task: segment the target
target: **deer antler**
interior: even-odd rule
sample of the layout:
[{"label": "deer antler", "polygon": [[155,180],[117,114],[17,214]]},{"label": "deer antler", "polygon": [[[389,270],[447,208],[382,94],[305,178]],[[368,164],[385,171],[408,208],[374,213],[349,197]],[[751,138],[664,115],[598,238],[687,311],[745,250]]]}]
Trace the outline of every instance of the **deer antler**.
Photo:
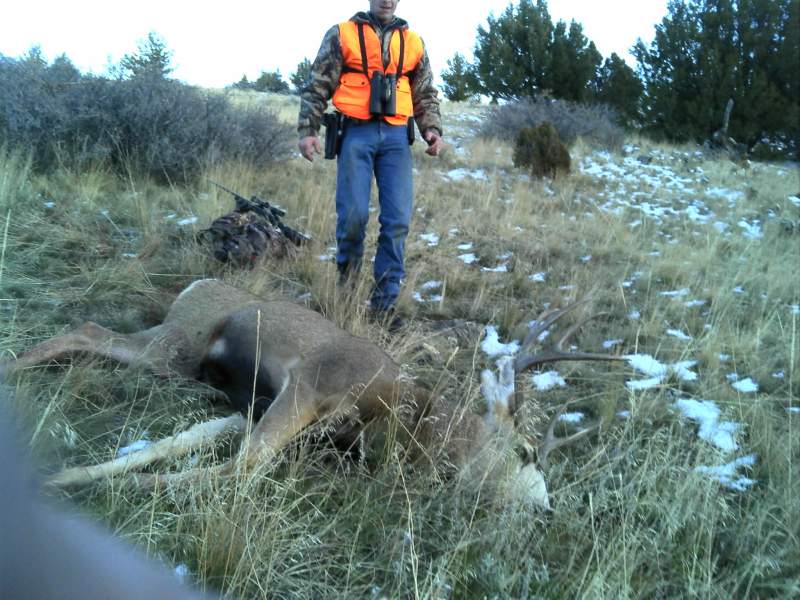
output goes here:
[{"label": "deer antler", "polygon": [[548,426],[544,439],[539,444],[537,448],[538,465],[543,469],[547,468],[547,458],[550,452],[556,448],[570,444],[598,430],[601,426],[603,422],[599,421],[586,428],[582,429],[575,433],[565,437],[559,437],[555,435],[555,428],[561,417],[570,403],[564,403],[558,410]]},{"label": "deer antler", "polygon": [[532,324],[529,331],[524,340],[514,363],[514,371],[519,374],[530,368],[540,364],[565,360],[579,361],[624,361],[624,357],[616,355],[565,351],[563,347],[585,323],[596,318],[608,316],[606,312],[593,314],[568,328],[558,341],[550,348],[546,348],[532,353],[533,347],[541,341],[540,337],[547,332],[549,327],[561,318],[578,307],[588,303],[591,296],[587,296],[561,309],[551,309],[540,314]]},{"label": "deer antler", "polygon": [[[587,304],[592,296],[588,295],[583,298],[563,308],[550,309],[543,312],[533,321],[517,355],[513,360],[513,372],[511,374],[512,360],[507,357],[498,361],[499,378],[487,370],[482,373],[482,390],[490,410],[487,419],[498,419],[498,413],[505,412],[512,416],[521,400],[520,386],[515,386],[515,379],[528,369],[544,363],[560,361],[626,361],[623,356],[608,354],[581,352],[571,352],[564,349],[564,345],[575,335],[578,330],[590,320],[609,315],[604,312],[591,315],[570,326],[550,348],[537,348],[543,340],[544,335],[554,323],[578,307]],[[549,425],[543,441],[538,446],[539,465],[546,465],[547,456],[553,449],[573,442],[596,430],[599,423],[570,436],[559,438],[555,436],[554,429],[566,406],[559,411]]]},{"label": "deer antler", "polygon": [[[623,356],[609,354],[565,351],[564,346],[584,324],[596,318],[607,316],[605,312],[592,314],[572,325],[566,330],[552,347],[535,350],[536,344],[540,343],[542,336],[551,325],[576,308],[589,302],[591,295],[587,296],[561,309],[554,309],[541,313],[532,324],[528,333],[514,362],[515,375],[519,375],[528,369],[544,363],[560,361],[626,361]],[[576,433],[565,437],[557,437],[553,431],[569,403],[562,406],[549,424],[544,437],[538,447],[538,463],[542,468],[546,468],[548,455],[554,449],[575,442],[600,428],[601,421]],[[515,395],[515,405],[520,399],[518,390]]]}]

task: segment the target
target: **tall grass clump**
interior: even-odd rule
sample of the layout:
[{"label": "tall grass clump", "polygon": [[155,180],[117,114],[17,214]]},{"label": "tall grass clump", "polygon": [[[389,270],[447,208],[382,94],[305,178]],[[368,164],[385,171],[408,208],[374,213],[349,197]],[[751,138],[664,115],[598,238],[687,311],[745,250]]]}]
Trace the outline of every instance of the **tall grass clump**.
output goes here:
[{"label": "tall grass clump", "polygon": [[31,152],[35,169],[44,174],[62,166],[78,170],[105,164],[121,174],[142,173],[159,180],[188,181],[197,177],[204,167],[219,161],[244,161],[262,167],[289,156],[291,129],[264,106],[238,107],[225,94],[200,89],[146,70],[126,79],[81,74],[65,56],[59,57],[49,64],[36,53],[19,59],[0,56],[0,141]]},{"label": "tall grass clump", "polygon": [[480,137],[514,140],[522,129],[528,127],[536,127],[545,122],[552,123],[564,143],[571,146],[579,137],[592,145],[611,150],[620,148],[624,140],[624,131],[616,122],[616,114],[610,106],[599,104],[581,104],[553,98],[538,97],[531,99],[525,99],[489,108],[479,132]]}]

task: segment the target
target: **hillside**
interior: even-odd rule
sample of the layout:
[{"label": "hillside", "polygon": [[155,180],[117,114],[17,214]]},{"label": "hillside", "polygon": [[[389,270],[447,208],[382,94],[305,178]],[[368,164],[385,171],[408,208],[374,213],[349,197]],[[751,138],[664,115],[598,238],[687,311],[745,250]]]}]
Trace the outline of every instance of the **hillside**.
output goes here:
[{"label": "hillside", "polygon": [[[570,403],[558,429],[563,436],[601,419],[601,431],[552,454],[545,471],[553,512],[493,503],[462,482],[407,463],[392,446],[358,461],[337,454],[309,435],[286,453],[278,467],[246,481],[215,481],[194,488],[136,492],[117,479],[61,494],[158,559],[189,572],[193,581],[246,598],[276,597],[337,598],[731,597],[800,595],[800,470],[798,379],[800,307],[800,178],[796,164],[739,162],[694,146],[674,147],[632,138],[619,150],[598,149],[580,141],[572,148],[572,175],[554,182],[533,180],[512,166],[510,143],[477,137],[485,107],[445,103],[446,154],[433,160],[415,143],[415,216],[407,245],[407,281],[400,305],[412,318],[409,330],[389,337],[365,315],[371,277],[366,272],[352,296],[337,292],[333,250],[335,163],[296,157],[265,172],[240,163],[213,166],[195,187],[159,185],[145,178],[120,179],[102,170],[37,175],[22,152],[0,148],[0,354],[15,353],[88,320],[125,333],[159,323],[173,297],[195,278],[216,276],[260,294],[295,299],[321,312],[347,330],[376,341],[414,377],[481,413],[479,374],[523,337],[529,321],[545,309],[592,295],[584,315],[608,313],[583,325],[574,342],[582,351],[613,352],[627,357],[621,364],[563,362],[527,377],[519,425],[537,439],[560,406]],[[29,369],[8,383],[35,453],[48,470],[106,460],[132,444],[146,444],[214,415],[228,414],[202,383],[166,379],[96,361],[78,360],[63,368]],[[194,234],[233,206],[232,199],[206,182],[210,179],[285,207],[288,223],[310,233],[316,240],[293,261],[266,261],[249,271],[222,267],[193,242]],[[462,319],[463,335],[454,340],[438,333],[437,322]],[[295,100],[268,98],[285,119],[292,119]],[[218,459],[210,452],[170,465],[177,469]],[[374,253],[377,219],[371,220],[366,248]]]}]

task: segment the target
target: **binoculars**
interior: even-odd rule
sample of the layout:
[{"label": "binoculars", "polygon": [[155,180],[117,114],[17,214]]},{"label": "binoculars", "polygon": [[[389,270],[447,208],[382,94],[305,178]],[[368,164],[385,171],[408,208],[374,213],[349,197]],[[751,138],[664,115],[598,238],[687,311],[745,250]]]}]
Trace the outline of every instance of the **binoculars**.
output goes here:
[{"label": "binoculars", "polygon": [[370,114],[374,116],[396,116],[396,96],[397,78],[396,74],[385,74],[376,70],[372,75],[370,82],[370,97],[369,106]]}]

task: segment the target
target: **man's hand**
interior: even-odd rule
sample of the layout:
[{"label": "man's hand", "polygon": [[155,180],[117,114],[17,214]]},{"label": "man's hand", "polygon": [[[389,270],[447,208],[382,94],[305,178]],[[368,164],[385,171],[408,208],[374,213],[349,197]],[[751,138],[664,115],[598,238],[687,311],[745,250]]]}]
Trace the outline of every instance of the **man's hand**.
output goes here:
[{"label": "man's hand", "polygon": [[428,129],[423,136],[427,143],[428,147],[425,152],[431,156],[438,156],[444,146],[444,141],[435,129]]},{"label": "man's hand", "polygon": [[322,154],[322,147],[318,137],[313,135],[300,138],[298,146],[303,157],[310,162],[313,162],[314,158],[314,154]]}]

